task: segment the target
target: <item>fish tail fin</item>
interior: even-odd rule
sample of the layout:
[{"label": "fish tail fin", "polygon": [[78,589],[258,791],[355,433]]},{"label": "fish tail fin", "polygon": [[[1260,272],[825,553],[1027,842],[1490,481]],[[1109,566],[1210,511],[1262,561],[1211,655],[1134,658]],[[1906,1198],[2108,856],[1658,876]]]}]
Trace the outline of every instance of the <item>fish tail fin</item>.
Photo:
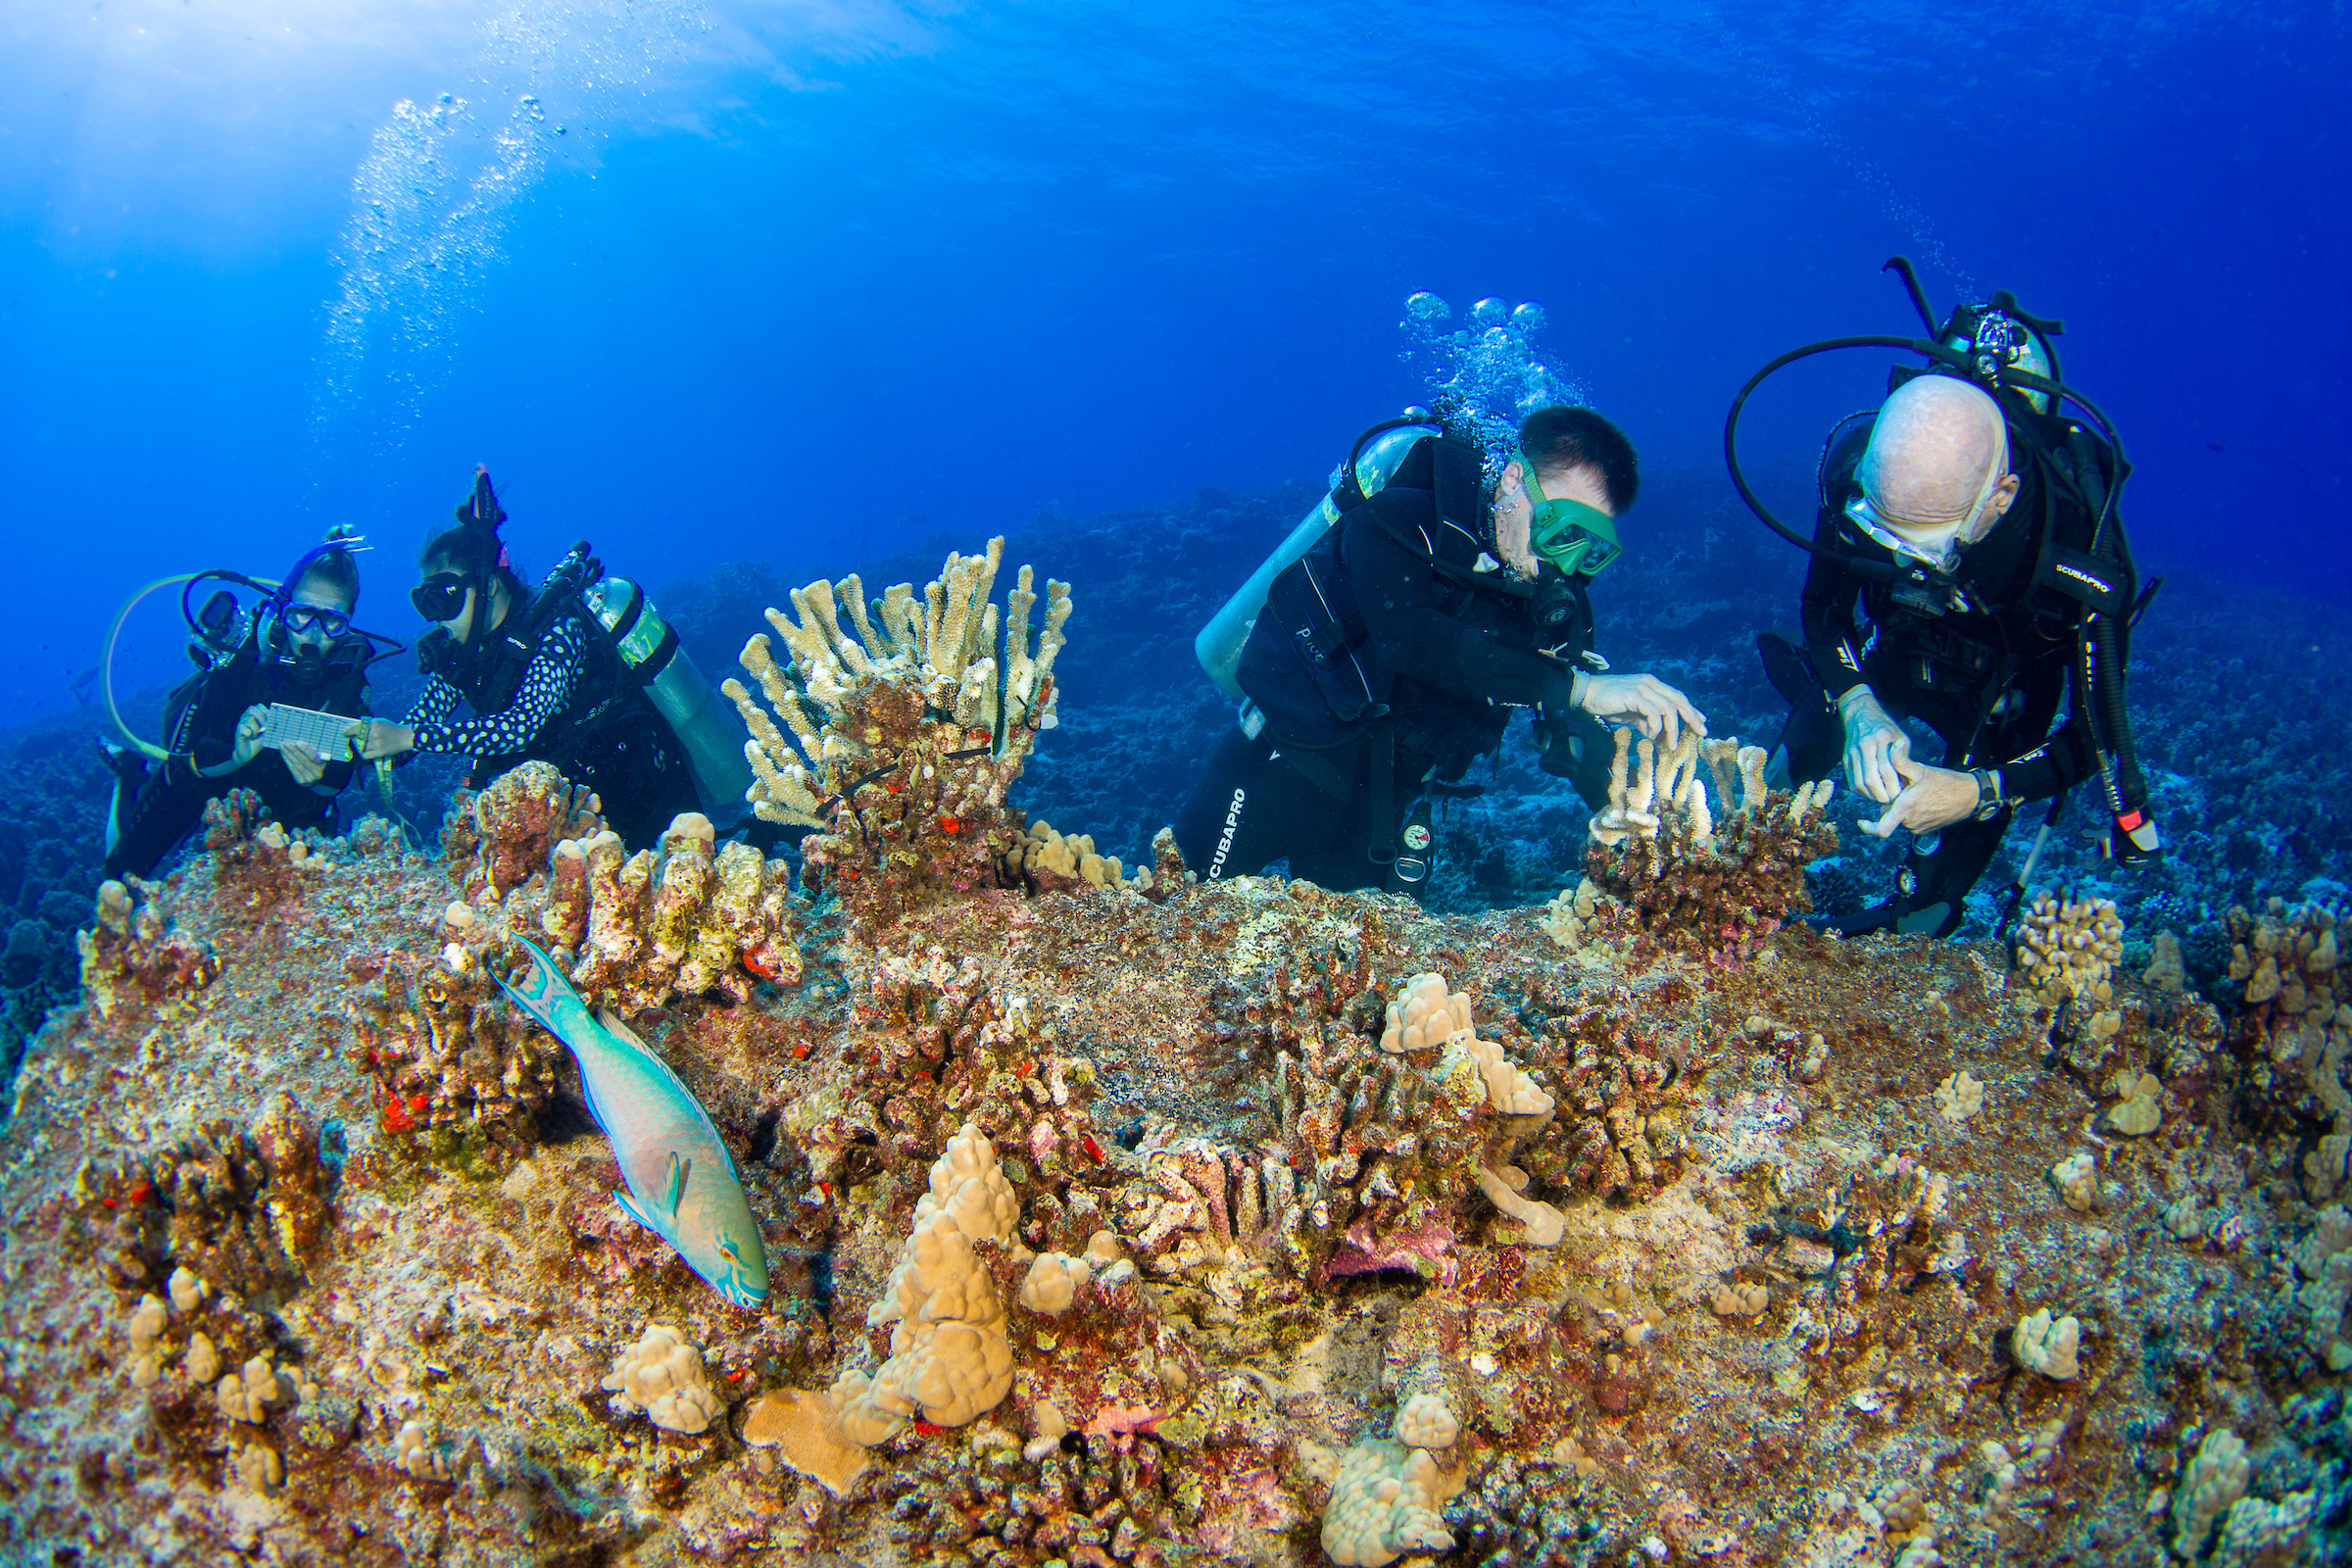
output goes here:
[{"label": "fish tail fin", "polygon": [[516,985],[501,979],[500,984],[510,999],[551,1033],[561,1037],[555,1018],[555,1005],[566,998],[578,1004],[577,994],[550,956],[528,938],[516,935],[514,939],[530,956],[532,963]]}]

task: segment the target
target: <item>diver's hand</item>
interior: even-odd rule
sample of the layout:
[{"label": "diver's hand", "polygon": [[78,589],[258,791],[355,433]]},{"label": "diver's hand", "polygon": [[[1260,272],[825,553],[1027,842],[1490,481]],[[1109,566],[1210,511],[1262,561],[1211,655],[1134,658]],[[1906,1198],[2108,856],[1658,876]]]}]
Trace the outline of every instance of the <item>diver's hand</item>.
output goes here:
[{"label": "diver's hand", "polygon": [[1630,724],[1651,740],[1662,739],[1669,748],[1678,744],[1681,727],[1687,726],[1702,737],[1707,733],[1704,718],[1681,692],[1649,674],[1628,675],[1591,675],[1584,678],[1576,705],[1596,718]]},{"label": "diver's hand", "polygon": [[369,719],[366,724],[361,738],[359,758],[364,760],[373,760],[406,753],[415,747],[415,731],[411,727],[380,719]]},{"label": "diver's hand", "polygon": [[1981,789],[1973,773],[1915,763],[1906,757],[1894,763],[1905,784],[1879,820],[1862,823],[1864,831],[1885,839],[1899,827],[1917,834],[1933,833],[1972,815],[1981,804]]},{"label": "diver's hand", "polygon": [[296,783],[308,787],[316,786],[323,776],[324,760],[319,755],[305,744],[293,741],[280,749],[280,754],[288,772]]},{"label": "diver's hand", "polygon": [[242,715],[235,731],[231,756],[219,772],[232,772],[252,761],[263,749],[263,740],[268,724],[269,705],[258,704],[248,708]]},{"label": "diver's hand", "polygon": [[1905,788],[1899,768],[1910,760],[1910,738],[1886,711],[1867,686],[1855,686],[1837,701],[1843,725],[1845,749],[1844,761],[1848,785],[1883,805],[1892,804]]}]

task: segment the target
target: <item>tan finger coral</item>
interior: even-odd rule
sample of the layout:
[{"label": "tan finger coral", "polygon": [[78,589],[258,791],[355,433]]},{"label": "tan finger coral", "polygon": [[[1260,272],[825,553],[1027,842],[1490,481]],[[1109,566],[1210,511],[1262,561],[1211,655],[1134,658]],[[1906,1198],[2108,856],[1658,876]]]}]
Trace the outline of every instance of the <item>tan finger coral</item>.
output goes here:
[{"label": "tan finger coral", "polygon": [[1330,1501],[1324,1512],[1320,1541],[1324,1553],[1341,1568],[1381,1568],[1411,1550],[1450,1550],[1456,1543],[1442,1521],[1443,1504],[1460,1489],[1460,1476],[1446,1474],[1429,1450],[1390,1439],[1359,1442],[1343,1457]]}]

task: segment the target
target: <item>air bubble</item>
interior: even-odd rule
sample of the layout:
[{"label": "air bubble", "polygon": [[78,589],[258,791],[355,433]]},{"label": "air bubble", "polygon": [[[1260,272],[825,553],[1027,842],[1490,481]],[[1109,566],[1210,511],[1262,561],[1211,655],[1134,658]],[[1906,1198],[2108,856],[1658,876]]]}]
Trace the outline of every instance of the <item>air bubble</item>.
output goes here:
[{"label": "air bubble", "polygon": [[1407,315],[1414,320],[1430,323],[1443,321],[1450,318],[1451,309],[1443,298],[1431,292],[1423,291],[1410,296],[1406,302]]},{"label": "air bubble", "polygon": [[1546,317],[1543,307],[1538,303],[1530,301],[1521,304],[1513,311],[1510,318],[1512,326],[1522,333],[1530,335],[1542,331],[1546,324]]},{"label": "air bubble", "polygon": [[1484,327],[1501,323],[1508,316],[1508,307],[1498,298],[1490,297],[1480,300],[1472,309],[1470,318],[1473,324]]}]

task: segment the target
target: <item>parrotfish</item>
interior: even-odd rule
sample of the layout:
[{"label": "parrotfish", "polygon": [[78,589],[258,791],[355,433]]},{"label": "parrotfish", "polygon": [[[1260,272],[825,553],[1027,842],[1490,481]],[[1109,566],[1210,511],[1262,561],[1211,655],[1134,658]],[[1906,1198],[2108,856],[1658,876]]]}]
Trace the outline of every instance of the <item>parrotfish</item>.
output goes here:
[{"label": "parrotfish", "polygon": [[729,1152],[703,1106],[670,1067],[608,1009],[594,1013],[541,948],[517,936],[533,964],[519,985],[500,982],[512,1001],[565,1045],[577,1063],[591,1113],[612,1144],[626,1186],[613,1197],[629,1217],[662,1237],[723,1298],[737,1306],[758,1307],[769,1290],[763,1245]]}]

